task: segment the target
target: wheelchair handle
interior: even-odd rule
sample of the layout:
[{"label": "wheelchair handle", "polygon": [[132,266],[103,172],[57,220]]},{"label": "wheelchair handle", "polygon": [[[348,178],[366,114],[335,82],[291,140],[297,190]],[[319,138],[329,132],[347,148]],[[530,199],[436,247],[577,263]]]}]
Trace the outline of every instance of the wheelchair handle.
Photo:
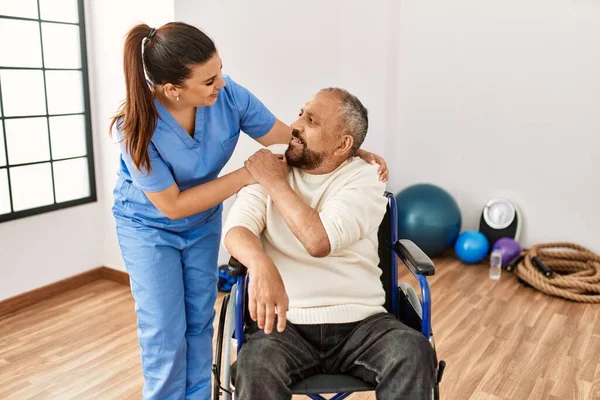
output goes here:
[{"label": "wheelchair handle", "polygon": [[394,249],[396,253],[407,266],[414,273],[426,276],[430,276],[435,274],[435,268],[430,258],[413,242],[407,239],[403,239],[397,241],[394,245]]},{"label": "wheelchair handle", "polygon": [[229,275],[235,278],[236,278],[242,275],[246,275],[247,273],[247,268],[235,258],[231,257],[228,263],[228,271]]}]

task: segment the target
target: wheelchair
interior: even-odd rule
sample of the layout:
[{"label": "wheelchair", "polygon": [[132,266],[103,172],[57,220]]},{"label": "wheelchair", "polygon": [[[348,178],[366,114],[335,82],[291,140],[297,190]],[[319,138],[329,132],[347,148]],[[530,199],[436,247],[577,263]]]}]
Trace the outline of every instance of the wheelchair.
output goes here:
[{"label": "wheelchair", "polygon": [[[435,274],[435,269],[431,260],[411,240],[397,240],[397,211],[395,198],[390,192],[385,194],[388,202],[386,213],[378,230],[378,240],[379,266],[382,270],[381,280],[386,293],[384,307],[406,325],[420,332],[427,338],[435,351],[435,344],[431,326],[431,299],[429,285],[426,277]],[[213,399],[218,400],[220,395],[225,400],[235,400],[235,392],[231,384],[231,366],[232,346],[236,347],[237,355],[244,344],[244,328],[250,317],[247,308],[247,269],[233,257],[229,261],[229,273],[236,278],[236,284],[232,287],[231,292],[224,297],[219,320],[215,359],[212,369],[214,377],[213,392]],[[320,395],[326,393],[337,393],[331,400],[342,400],[355,392],[374,391],[376,387],[350,375],[334,374],[317,374],[294,384],[290,388],[293,394],[302,394],[314,400],[326,400]],[[398,258],[418,280],[420,287],[420,298],[410,284],[398,284]],[[439,387],[446,364],[443,360],[438,363],[436,385],[432,390],[432,399],[439,400]]]}]

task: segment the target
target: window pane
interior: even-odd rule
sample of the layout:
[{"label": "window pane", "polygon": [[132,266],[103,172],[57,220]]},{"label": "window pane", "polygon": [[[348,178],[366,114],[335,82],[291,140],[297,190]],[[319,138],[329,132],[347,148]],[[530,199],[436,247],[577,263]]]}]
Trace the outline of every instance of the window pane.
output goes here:
[{"label": "window pane", "polygon": [[40,5],[41,19],[54,21],[71,22],[77,23],[79,21],[77,0],[39,0]]},{"label": "window pane", "polygon": [[0,122],[0,167],[6,165],[6,154],[5,150],[3,125]]},{"label": "window pane", "polygon": [[1,70],[0,77],[2,88],[2,96],[4,116],[13,116],[42,115],[46,114],[46,107],[44,93],[43,71],[19,70]]},{"label": "window pane", "polygon": [[47,205],[53,204],[53,198],[52,177],[50,163],[19,167],[10,169],[10,174],[13,202],[14,211],[20,211]]},{"label": "window pane", "polygon": [[88,197],[90,194],[88,170],[88,162],[87,158],[80,158],[78,159],[55,162],[53,166],[56,192],[56,202],[63,202]]},{"label": "window pane", "polygon": [[40,39],[39,26],[39,22],[16,20],[12,20],[0,18],[0,66],[7,67],[42,67]]},{"label": "window pane", "polygon": [[52,149],[52,159],[70,158],[87,155],[86,142],[85,120],[83,115],[50,117],[50,129]]},{"label": "window pane", "polygon": [[5,120],[5,124],[8,152],[8,160],[11,165],[27,163],[32,162],[45,161],[50,159],[48,139],[47,121],[45,117],[40,118],[30,118]]},{"label": "window pane", "polygon": [[82,73],[79,71],[46,71],[46,77],[48,104],[48,109],[50,114],[80,113],[84,111],[82,84]]},{"label": "window pane", "polygon": [[37,4],[36,0],[4,0],[0,2],[0,15],[6,15],[19,17],[32,18],[38,18],[38,13]]},{"label": "window pane", "polygon": [[47,68],[80,68],[81,66],[79,27],[74,25],[70,25],[49,23],[42,23],[42,30],[44,54],[44,66]]},{"label": "window pane", "polygon": [[0,169],[0,214],[5,214],[11,212],[10,205],[9,197],[8,180],[8,175],[6,169]]}]

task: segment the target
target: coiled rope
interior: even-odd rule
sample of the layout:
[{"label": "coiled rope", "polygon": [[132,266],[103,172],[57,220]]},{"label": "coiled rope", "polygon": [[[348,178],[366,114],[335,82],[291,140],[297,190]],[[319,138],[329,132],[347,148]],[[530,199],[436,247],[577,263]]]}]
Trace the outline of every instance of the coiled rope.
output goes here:
[{"label": "coiled rope", "polygon": [[578,302],[593,303],[600,303],[600,256],[582,246],[571,243],[566,242],[562,243],[550,243],[537,245],[528,250],[523,251],[520,257],[514,260],[507,266],[507,270],[512,271],[523,281],[538,290],[548,295],[560,297]]}]

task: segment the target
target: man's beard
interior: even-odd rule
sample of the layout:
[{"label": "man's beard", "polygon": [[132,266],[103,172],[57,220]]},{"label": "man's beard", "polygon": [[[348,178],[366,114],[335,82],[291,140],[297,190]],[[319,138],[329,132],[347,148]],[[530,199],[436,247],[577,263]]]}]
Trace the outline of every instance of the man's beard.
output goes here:
[{"label": "man's beard", "polygon": [[292,134],[294,138],[299,139],[302,143],[300,146],[299,144],[293,145],[289,145],[285,153],[286,160],[289,166],[305,170],[312,170],[318,168],[321,164],[325,154],[308,149],[307,145],[300,137],[298,131],[294,130]]}]

